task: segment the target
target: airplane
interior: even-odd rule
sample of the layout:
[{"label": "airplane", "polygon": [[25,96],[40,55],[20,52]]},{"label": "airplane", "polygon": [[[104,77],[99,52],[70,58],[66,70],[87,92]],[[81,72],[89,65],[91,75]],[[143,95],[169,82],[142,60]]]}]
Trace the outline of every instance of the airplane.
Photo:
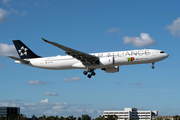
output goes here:
[{"label": "airplane", "polygon": [[93,53],[89,54],[79,51],[70,48],[59,44],[54,42],[49,41],[43,38],[42,39],[42,40],[59,48],[63,50],[64,50],[67,55],[63,56],[59,55],[54,57],[42,57],[37,55],[27,47],[24,43],[19,40],[13,40],[13,42],[15,46],[20,58],[19,58],[12,56],[6,56],[15,60],[15,63],[17,63],[30,66],[39,68],[57,70],[78,69],[87,69],[82,73],[85,75],[89,78],[96,75],[95,71],[93,70],[99,69],[103,70],[108,73],[112,73],[119,72],[119,66],[126,65],[139,64],[152,63],[152,69],[154,69],[155,68],[154,63],[162,60],[167,58],[169,55],[163,51],[162,50],[150,49],[135,50],[125,51],[107,52],[97,53]]}]

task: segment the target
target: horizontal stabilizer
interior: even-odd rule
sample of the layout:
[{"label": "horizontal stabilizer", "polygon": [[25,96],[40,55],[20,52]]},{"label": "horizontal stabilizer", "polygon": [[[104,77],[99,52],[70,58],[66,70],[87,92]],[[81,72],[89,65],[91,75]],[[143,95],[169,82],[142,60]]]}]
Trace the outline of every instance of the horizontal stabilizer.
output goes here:
[{"label": "horizontal stabilizer", "polygon": [[19,61],[25,64],[29,64],[30,62],[27,60],[21,59],[16,57],[10,56],[6,56],[8,57],[15,60]]}]

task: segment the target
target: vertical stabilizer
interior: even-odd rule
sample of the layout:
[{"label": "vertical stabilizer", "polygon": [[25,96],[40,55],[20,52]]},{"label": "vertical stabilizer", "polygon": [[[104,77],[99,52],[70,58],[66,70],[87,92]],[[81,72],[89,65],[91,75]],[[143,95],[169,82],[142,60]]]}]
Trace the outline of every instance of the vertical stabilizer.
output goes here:
[{"label": "vertical stabilizer", "polygon": [[41,57],[37,55],[28,48],[24,43],[19,40],[13,40],[13,42],[19,55],[21,59],[37,58]]}]

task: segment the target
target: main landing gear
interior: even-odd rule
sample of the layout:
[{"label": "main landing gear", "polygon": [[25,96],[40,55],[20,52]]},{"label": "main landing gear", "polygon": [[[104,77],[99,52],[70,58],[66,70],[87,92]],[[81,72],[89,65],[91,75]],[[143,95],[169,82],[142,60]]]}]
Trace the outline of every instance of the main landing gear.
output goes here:
[{"label": "main landing gear", "polygon": [[153,62],[152,65],[152,69],[156,68],[155,67]]},{"label": "main landing gear", "polygon": [[[94,69],[90,69],[89,67],[88,70],[83,72],[84,75],[87,75],[88,78],[91,78],[92,76],[95,76],[97,74],[94,72]],[[88,74],[88,72],[91,74]],[[88,74],[88,75],[87,74]]]}]

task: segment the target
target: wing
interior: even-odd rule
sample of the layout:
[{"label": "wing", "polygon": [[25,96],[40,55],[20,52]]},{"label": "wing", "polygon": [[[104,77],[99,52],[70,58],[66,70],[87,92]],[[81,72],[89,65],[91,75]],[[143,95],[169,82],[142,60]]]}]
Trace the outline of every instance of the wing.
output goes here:
[{"label": "wing", "polygon": [[25,64],[29,64],[30,62],[26,60],[15,57],[11,56],[6,56],[8,57],[15,60],[19,61]]},{"label": "wing", "polygon": [[99,58],[95,56],[85,53],[72,49],[56,43],[54,42],[49,41],[43,38],[42,38],[44,41],[57,47],[58,47],[63,50],[66,51],[65,53],[73,57],[74,58],[78,59],[79,60],[86,66],[92,65],[95,64],[99,64]]}]

